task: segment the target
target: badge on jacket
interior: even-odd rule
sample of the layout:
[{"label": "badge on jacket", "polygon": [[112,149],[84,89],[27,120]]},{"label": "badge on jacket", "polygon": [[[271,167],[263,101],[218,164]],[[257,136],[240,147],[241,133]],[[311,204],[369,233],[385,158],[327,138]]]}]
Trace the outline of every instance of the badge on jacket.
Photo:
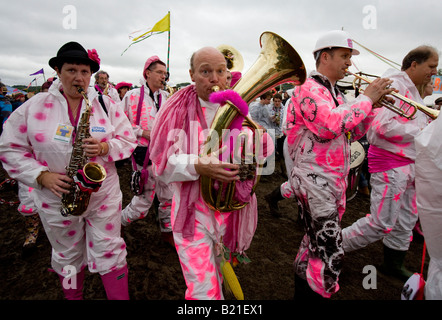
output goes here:
[{"label": "badge on jacket", "polygon": [[54,138],[56,140],[68,143],[70,142],[74,128],[73,126],[63,124],[59,124],[56,131]]}]

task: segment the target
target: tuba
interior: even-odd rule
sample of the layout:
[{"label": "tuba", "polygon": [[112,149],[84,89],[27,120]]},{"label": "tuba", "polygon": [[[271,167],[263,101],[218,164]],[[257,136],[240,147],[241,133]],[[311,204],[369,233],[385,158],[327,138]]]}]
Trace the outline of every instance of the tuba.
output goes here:
[{"label": "tuba", "polygon": [[223,44],[223,45],[218,46],[217,48],[224,56],[226,60],[227,64],[227,68],[232,72],[242,72],[243,66],[244,68],[244,63],[243,58],[241,54],[238,50],[231,46]]},{"label": "tuba", "polygon": [[[264,32],[260,38],[261,51],[257,59],[248,71],[232,89],[248,104],[262,94],[272,88],[281,84],[290,82],[300,86],[306,79],[306,71],[302,59],[289,43],[277,34],[270,32]],[[200,181],[201,192],[204,200],[211,209],[222,212],[229,212],[244,208],[248,203],[235,198],[236,182],[222,183],[205,176],[201,176]],[[263,131],[261,127],[248,117],[244,117],[243,126],[251,129],[254,134],[255,142],[255,149],[252,154],[247,154],[244,147],[242,151],[240,167],[240,181],[253,180],[250,196],[254,194],[262,169],[262,164],[243,161],[252,158],[258,159],[259,147]],[[212,123],[211,130],[217,133],[220,139],[218,148],[223,145],[223,130],[228,129],[233,120],[240,114],[236,106],[229,102],[219,108]],[[210,134],[205,143],[205,154],[210,153],[213,142]],[[240,133],[237,138],[235,149],[239,145],[245,134]]]},{"label": "tuba", "polygon": [[66,168],[66,175],[73,179],[69,193],[62,195],[62,199],[61,214],[66,217],[70,215],[78,216],[84,213],[88,206],[90,198],[92,192],[98,191],[102,181],[106,178],[106,169],[101,165],[94,162],[87,162],[87,157],[84,156],[82,145],[82,140],[90,137],[89,126],[89,120],[92,113],[92,108],[85,92],[82,87],[77,87],[78,92],[82,95],[86,105],[86,109],[82,114],[78,126],[78,130],[75,139],[69,164]]}]

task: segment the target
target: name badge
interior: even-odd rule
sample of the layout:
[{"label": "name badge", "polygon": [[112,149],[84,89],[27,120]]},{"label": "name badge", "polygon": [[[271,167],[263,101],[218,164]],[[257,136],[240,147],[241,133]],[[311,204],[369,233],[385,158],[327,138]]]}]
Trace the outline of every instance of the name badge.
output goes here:
[{"label": "name badge", "polygon": [[56,131],[54,138],[54,140],[60,141],[62,142],[69,143],[71,139],[74,129],[74,127],[69,125],[61,124],[59,124]]},{"label": "name badge", "polygon": [[91,132],[100,132],[104,133],[106,132],[104,127],[94,126],[92,127],[91,128]]}]

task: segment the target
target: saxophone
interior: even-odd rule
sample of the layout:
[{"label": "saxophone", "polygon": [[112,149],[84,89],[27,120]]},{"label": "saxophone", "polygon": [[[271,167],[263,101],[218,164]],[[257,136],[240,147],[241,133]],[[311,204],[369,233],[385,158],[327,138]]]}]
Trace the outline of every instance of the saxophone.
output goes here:
[{"label": "saxophone", "polygon": [[78,92],[82,95],[86,105],[86,109],[82,114],[79,122],[71,156],[70,161],[66,169],[66,175],[74,180],[71,184],[70,192],[62,195],[62,200],[61,213],[64,217],[71,215],[78,216],[84,213],[88,206],[90,198],[92,192],[96,192],[100,187],[102,182],[106,177],[106,169],[101,165],[94,162],[87,162],[88,158],[84,154],[82,146],[82,140],[91,136],[89,130],[90,125],[89,121],[92,114],[92,108],[83,87],[77,87]]},{"label": "saxophone", "polygon": [[109,82],[107,82],[104,90],[103,91],[103,95],[108,95],[109,86]]}]

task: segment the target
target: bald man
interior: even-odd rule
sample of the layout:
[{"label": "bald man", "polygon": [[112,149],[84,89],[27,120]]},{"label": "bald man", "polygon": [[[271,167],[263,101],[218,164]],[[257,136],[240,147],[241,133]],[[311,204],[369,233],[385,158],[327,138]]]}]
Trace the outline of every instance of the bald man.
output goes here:
[{"label": "bald man", "polygon": [[238,165],[219,161],[218,157],[211,155],[201,156],[205,139],[201,132],[209,128],[220,105],[208,101],[215,85],[222,91],[226,89],[228,73],[224,56],[216,48],[206,47],[194,53],[191,58],[189,71],[193,84],[175,93],[160,112],[153,128],[150,150],[154,173],[159,179],[171,186],[173,193],[171,220],[174,239],[187,287],[185,298],[202,300],[215,299],[223,299],[222,286],[222,279],[220,271],[220,255],[224,246],[224,240],[232,225],[232,219],[238,212],[223,213],[210,209],[203,199],[200,190],[200,176],[206,176],[224,182],[238,181]]}]

